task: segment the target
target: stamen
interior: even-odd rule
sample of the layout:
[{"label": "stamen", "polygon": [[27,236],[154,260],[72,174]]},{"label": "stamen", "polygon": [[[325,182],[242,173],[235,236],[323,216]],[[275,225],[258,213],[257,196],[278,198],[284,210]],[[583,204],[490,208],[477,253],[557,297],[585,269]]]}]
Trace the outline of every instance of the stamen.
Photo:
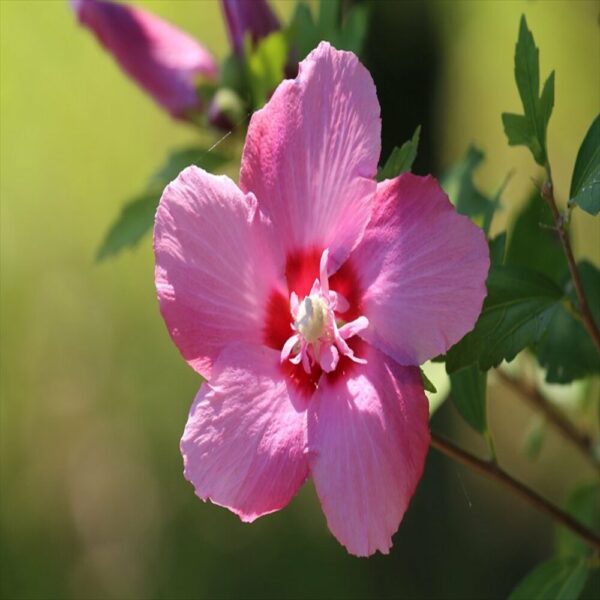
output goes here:
[{"label": "stamen", "polygon": [[319,277],[314,283],[309,294],[300,301],[295,291],[290,293],[290,311],[294,321],[292,325],[293,334],[286,341],[280,353],[281,363],[287,360],[296,365],[301,363],[307,375],[311,373],[311,367],[318,364],[324,372],[331,373],[337,367],[341,354],[355,362],[363,364],[368,361],[357,357],[345,341],[368,327],[368,319],[362,316],[338,327],[335,312],[345,313],[350,307],[345,297],[329,288],[327,265],[329,252],[326,248],[321,257]]}]

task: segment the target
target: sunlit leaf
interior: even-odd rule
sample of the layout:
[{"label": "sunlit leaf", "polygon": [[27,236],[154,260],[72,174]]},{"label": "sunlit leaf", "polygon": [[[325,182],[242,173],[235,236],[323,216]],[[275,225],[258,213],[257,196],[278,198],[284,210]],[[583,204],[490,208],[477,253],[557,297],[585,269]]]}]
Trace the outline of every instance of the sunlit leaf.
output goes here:
[{"label": "sunlit leaf", "polygon": [[570,194],[571,202],[576,204],[591,215],[597,215],[600,210],[600,114],[594,120],[585,137],[578,152],[571,183]]},{"label": "sunlit leaf", "polygon": [[396,177],[402,173],[410,171],[417,154],[420,135],[420,126],[417,126],[412,138],[404,143],[400,148],[395,147],[391,153],[384,166],[378,170],[377,179],[379,181]]},{"label": "sunlit leaf", "polygon": [[522,580],[509,597],[509,600],[577,600],[585,585],[588,575],[588,569],[584,560],[576,557],[561,557],[552,559],[541,564]]},{"label": "sunlit leaf", "polygon": [[245,57],[249,83],[255,108],[261,108],[266,102],[270,95],[284,78],[284,73],[289,51],[289,44],[285,31],[276,31],[266,36],[253,45],[251,37],[247,36],[245,42]]},{"label": "sunlit leaf", "polygon": [[539,96],[540,81],[539,70],[539,51],[535,44],[533,36],[527,25],[524,14],[520,22],[519,34],[515,52],[515,78],[524,111],[523,115],[503,113],[502,120],[509,145],[525,145],[530,149],[536,162],[544,167],[547,161],[546,140],[546,135],[548,123],[554,104],[554,71],[550,75],[544,85],[541,96]]},{"label": "sunlit leaf", "polygon": [[96,259],[100,261],[119,252],[124,248],[135,246],[152,227],[159,198],[155,193],[142,195],[124,206],[119,216],[109,229],[103,242],[97,253]]},{"label": "sunlit leaf", "polygon": [[192,147],[174,151],[170,154],[165,162],[150,179],[150,186],[163,187],[168,183],[176,178],[181,171],[188,166],[195,165],[209,172],[213,172],[217,169],[221,167],[229,160],[227,156],[218,151],[205,148]]},{"label": "sunlit leaf", "polygon": [[289,28],[292,45],[296,51],[298,60],[301,60],[323,40],[327,41],[340,50],[349,50],[360,56],[363,48],[368,26],[368,5],[356,5],[349,8],[343,18],[339,0],[320,0],[319,15],[316,22],[309,8],[303,3],[298,4]]},{"label": "sunlit leaf", "polygon": [[475,365],[474,365],[451,374],[451,398],[453,403],[461,415],[470,426],[478,432],[482,434],[487,431],[486,400],[486,395],[487,373],[482,371]]},{"label": "sunlit leaf", "polygon": [[482,371],[498,365],[503,360],[510,361],[524,348],[539,341],[545,330],[563,295],[562,289],[543,275],[534,271],[517,267],[492,265],[487,282],[488,295],[484,303],[482,312],[473,330],[448,351],[446,358],[446,367],[449,374],[468,366],[477,364]]},{"label": "sunlit leaf", "polygon": [[125,248],[135,246],[152,227],[157,206],[164,187],[178,175],[187,166],[194,164],[210,172],[221,166],[227,161],[227,157],[220,153],[202,148],[189,148],[173,152],[164,164],[150,179],[147,191],[125,205],[117,218],[109,229],[96,255],[98,261],[117,254]]}]

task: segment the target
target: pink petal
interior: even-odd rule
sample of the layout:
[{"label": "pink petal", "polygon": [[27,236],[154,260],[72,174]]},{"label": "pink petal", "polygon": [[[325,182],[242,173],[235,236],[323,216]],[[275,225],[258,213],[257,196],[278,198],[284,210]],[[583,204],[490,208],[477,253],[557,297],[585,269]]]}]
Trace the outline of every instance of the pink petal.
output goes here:
[{"label": "pink petal", "polygon": [[237,55],[243,55],[245,34],[249,33],[253,43],[257,41],[280,28],[279,23],[266,0],[222,0],[221,4],[224,12],[230,41]]},{"label": "pink petal", "polygon": [[217,74],[217,65],[212,55],[191,36],[151,13],[135,7],[101,0],[71,0],[71,4],[81,24],[91,29],[101,44],[110,52],[121,67],[162,106],[174,116],[181,117],[187,111],[198,108],[199,100],[196,89],[196,79],[200,74],[213,79]]},{"label": "pink petal", "polygon": [[333,344],[328,343],[324,343],[320,346],[319,353],[319,364],[323,371],[327,373],[334,371],[339,361],[339,353],[337,349]]},{"label": "pink petal", "polygon": [[384,354],[365,344],[363,352],[367,353],[368,365],[355,365],[348,377],[335,380],[324,378],[309,408],[307,429],[311,473],[331,532],[353,555],[368,556],[378,551],[388,553],[392,543],[391,536],[396,532],[422,473],[429,443],[428,420],[428,406],[418,368],[400,366]]},{"label": "pink petal", "polygon": [[157,213],[154,234],[156,265],[155,279],[162,314],[172,337],[185,359],[206,378],[210,375],[210,367],[224,347],[232,342],[262,343],[267,298],[276,276],[270,257],[261,246],[265,226],[256,207],[256,199],[250,194],[245,196],[228,177],[211,175],[194,166],[186,168],[164,191]]},{"label": "pink petal", "polygon": [[369,219],[371,199],[376,188],[374,181],[380,150],[380,111],[373,82],[368,72],[351,52],[339,52],[323,41],[301,64],[298,77],[280,84],[265,107],[254,114],[250,123],[242,160],[240,185],[243,190],[254,192],[262,210],[271,217],[278,238],[276,242],[284,254],[314,247],[331,249],[329,273],[334,272],[359,240]]},{"label": "pink petal", "polygon": [[194,486],[199,497],[230,509],[244,521],[250,522],[260,516],[283,508],[292,498],[308,475],[308,463],[305,451],[305,412],[296,410],[288,394],[286,382],[279,367],[279,354],[271,349],[233,344],[225,350],[214,365],[213,378],[202,387],[193,404],[181,443],[185,476]]},{"label": "pink petal", "polygon": [[372,219],[361,242],[352,256],[361,284],[366,291],[362,301],[363,313],[369,320],[369,327],[360,333],[363,338],[388,354],[401,364],[416,365],[443,353],[472,329],[480,312],[486,293],[485,282],[489,267],[489,253],[484,233],[466,217],[458,214],[435,179],[431,177],[421,177],[406,173],[397,178],[379,183]]}]

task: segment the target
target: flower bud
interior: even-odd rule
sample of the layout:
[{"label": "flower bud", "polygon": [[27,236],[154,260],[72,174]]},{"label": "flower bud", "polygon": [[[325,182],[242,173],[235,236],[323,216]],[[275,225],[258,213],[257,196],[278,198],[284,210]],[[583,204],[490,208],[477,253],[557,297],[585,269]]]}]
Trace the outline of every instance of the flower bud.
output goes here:
[{"label": "flower bud", "polygon": [[191,36],[151,13],[134,7],[102,0],[71,0],[71,5],[80,23],[92,31],[102,46],[111,53],[121,68],[174,117],[181,118],[202,107],[197,91],[198,79],[202,77],[212,80],[217,76],[218,67],[211,54]]},{"label": "flower bud", "polygon": [[248,32],[254,44],[262,38],[281,28],[278,20],[265,0],[222,0],[222,6],[227,24],[230,41],[237,55],[242,55],[244,51],[244,38]]},{"label": "flower bud", "polygon": [[226,131],[234,128],[243,118],[245,108],[242,100],[234,91],[228,88],[220,88],[214,96],[208,110],[208,120],[213,127]]}]

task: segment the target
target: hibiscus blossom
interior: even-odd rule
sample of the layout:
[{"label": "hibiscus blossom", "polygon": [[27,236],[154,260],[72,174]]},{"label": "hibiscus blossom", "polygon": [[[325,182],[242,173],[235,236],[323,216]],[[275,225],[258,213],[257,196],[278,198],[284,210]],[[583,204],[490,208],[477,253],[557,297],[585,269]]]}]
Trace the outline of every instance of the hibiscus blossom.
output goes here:
[{"label": "hibiscus blossom", "polygon": [[323,41],[301,64],[297,79],[282,82],[264,108],[253,115],[244,148],[239,187],[229,179],[189,166],[165,190],[157,212],[155,229],[156,283],[161,311],[174,342],[190,365],[207,379],[193,403],[181,443],[186,475],[200,498],[227,507],[247,522],[286,506],[310,474],[332,533],[354,555],[386,554],[424,468],[429,443],[428,407],[417,365],[444,352],[473,327],[483,303],[489,260],[483,232],[456,212],[434,178],[405,174],[378,184],[374,181],[380,152],[380,115],[374,84],[368,72],[351,52],[339,52]]},{"label": "hibiscus blossom", "polygon": [[[112,54],[122,69],[175,118],[185,119],[205,109],[204,102],[199,89],[199,82],[216,83],[219,71],[216,60],[206,48],[191,36],[155,14],[132,5],[116,3],[106,0],[70,0],[70,4],[80,23],[92,31],[104,48]],[[270,33],[280,28],[279,22],[265,0],[222,0],[221,4],[230,39],[236,53],[242,55],[245,36],[249,35],[254,44]],[[212,102],[208,116],[213,124],[230,126],[218,103]]]}]

